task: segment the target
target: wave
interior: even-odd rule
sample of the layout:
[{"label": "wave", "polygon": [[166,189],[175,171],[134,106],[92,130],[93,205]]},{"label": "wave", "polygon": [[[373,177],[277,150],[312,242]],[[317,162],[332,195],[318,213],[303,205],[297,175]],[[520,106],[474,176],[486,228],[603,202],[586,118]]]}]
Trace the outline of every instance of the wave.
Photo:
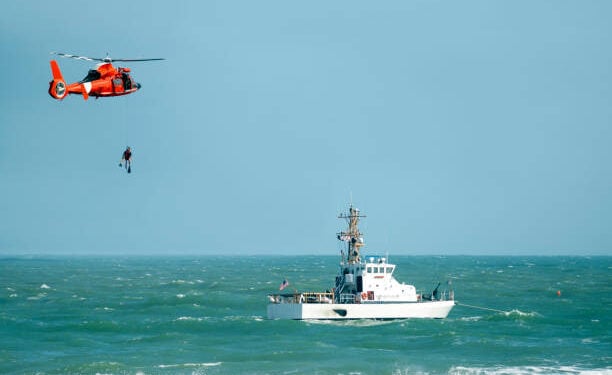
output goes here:
[{"label": "wave", "polygon": [[530,320],[542,317],[542,315],[537,312],[533,311],[529,312],[525,312],[517,309],[506,311],[499,311],[489,315],[478,316],[472,317],[464,317],[463,321],[467,321],[472,320],[476,321],[480,320],[489,321],[502,321],[510,319],[511,320]]},{"label": "wave", "polygon": [[461,317],[455,320],[462,321],[478,321],[482,319],[484,317],[480,316],[471,316],[467,317]]},{"label": "wave", "polygon": [[229,316],[222,317],[217,320],[222,321],[233,322],[240,321],[244,321],[248,322],[253,321],[264,321],[264,319],[262,316],[254,315],[227,315]]},{"label": "wave", "polygon": [[587,369],[574,366],[522,366],[506,367],[502,366],[488,367],[466,367],[458,366],[456,367],[452,367],[448,372],[449,375],[518,375],[553,374],[590,375],[601,374],[608,375],[612,375],[612,367],[593,369]]},{"label": "wave", "polygon": [[201,321],[208,320],[211,318],[205,317],[196,317],[186,316],[182,316],[178,318],[173,321]]},{"label": "wave", "polygon": [[508,311],[503,313],[503,315],[510,317],[514,316],[523,317],[536,317],[540,315],[536,312],[523,312],[517,309],[512,309],[514,310]]},{"label": "wave", "polygon": [[307,325],[313,324],[314,325],[329,325],[336,326],[359,327],[367,327],[387,325],[400,323],[401,324],[406,321],[406,319],[384,320],[359,319],[349,320],[339,320],[331,319],[329,320],[309,320],[305,321]]},{"label": "wave", "polygon": [[47,293],[40,293],[35,296],[31,296],[26,299],[28,300],[39,300],[46,297],[47,295]]},{"label": "wave", "polygon": [[200,317],[186,316],[181,316],[173,320],[174,322],[183,321],[195,321],[200,322],[204,321],[213,322],[238,322],[242,321],[246,322],[250,322],[254,321],[259,322],[265,321],[264,317],[255,315],[249,316],[243,315],[245,316],[228,316],[222,317],[204,316]]},{"label": "wave", "polygon": [[183,279],[172,280],[171,284],[184,285],[182,284],[190,285],[194,285],[195,283],[194,281],[182,280]]},{"label": "wave", "polygon": [[210,367],[219,366],[223,363],[221,362],[211,362],[209,363],[206,362],[202,363],[194,363],[172,364],[161,364],[156,367],[161,368],[180,368],[199,367]]}]

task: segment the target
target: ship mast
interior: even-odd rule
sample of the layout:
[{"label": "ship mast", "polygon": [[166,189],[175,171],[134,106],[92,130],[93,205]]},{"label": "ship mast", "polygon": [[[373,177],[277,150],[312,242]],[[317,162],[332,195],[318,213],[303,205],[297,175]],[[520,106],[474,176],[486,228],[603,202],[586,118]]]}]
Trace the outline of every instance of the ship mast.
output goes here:
[{"label": "ship mast", "polygon": [[337,238],[342,241],[347,242],[348,246],[347,256],[346,260],[348,264],[358,263],[361,261],[360,256],[360,248],[364,245],[362,233],[360,233],[358,228],[359,218],[366,217],[365,215],[361,215],[358,209],[354,208],[351,203],[348,214],[342,213],[338,216],[338,218],[347,220],[348,224],[348,229],[337,234]]}]

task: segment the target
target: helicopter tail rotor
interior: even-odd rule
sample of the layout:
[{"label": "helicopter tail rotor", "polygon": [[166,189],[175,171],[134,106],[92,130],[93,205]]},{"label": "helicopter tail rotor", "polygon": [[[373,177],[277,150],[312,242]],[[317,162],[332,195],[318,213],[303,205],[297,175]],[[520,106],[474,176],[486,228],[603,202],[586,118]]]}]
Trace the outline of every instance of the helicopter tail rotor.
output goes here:
[{"label": "helicopter tail rotor", "polygon": [[51,60],[50,63],[53,79],[54,80],[50,81],[49,94],[54,98],[60,100],[64,98],[68,94],[66,84],[62,76],[59,66],[55,60]]}]

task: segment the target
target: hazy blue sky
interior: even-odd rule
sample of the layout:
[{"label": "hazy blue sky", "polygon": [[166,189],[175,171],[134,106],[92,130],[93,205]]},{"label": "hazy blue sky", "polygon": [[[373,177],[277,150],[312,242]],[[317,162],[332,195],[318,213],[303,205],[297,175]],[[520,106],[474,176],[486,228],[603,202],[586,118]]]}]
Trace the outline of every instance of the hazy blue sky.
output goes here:
[{"label": "hazy blue sky", "polygon": [[[338,254],[335,233],[346,226],[337,216],[351,201],[368,216],[363,222],[367,253],[414,254],[612,254],[612,1],[179,1],[92,2],[56,1],[6,1],[0,13],[1,88],[0,93],[0,254],[62,253],[77,254]],[[57,102],[48,95],[50,51],[113,57],[166,57],[166,61],[128,64],[143,90],[129,96],[85,101],[76,95]],[[93,63],[57,58],[67,81],[81,80]],[[117,165],[126,144],[134,150],[133,173],[129,175]]]}]

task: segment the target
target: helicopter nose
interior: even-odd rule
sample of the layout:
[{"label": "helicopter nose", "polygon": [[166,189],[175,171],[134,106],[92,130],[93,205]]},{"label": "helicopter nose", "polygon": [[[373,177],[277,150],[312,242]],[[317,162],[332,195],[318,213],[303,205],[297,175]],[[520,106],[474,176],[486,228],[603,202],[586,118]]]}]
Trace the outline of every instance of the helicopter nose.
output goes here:
[{"label": "helicopter nose", "polygon": [[139,89],[141,88],[141,84],[140,83],[136,83],[136,88]]}]

